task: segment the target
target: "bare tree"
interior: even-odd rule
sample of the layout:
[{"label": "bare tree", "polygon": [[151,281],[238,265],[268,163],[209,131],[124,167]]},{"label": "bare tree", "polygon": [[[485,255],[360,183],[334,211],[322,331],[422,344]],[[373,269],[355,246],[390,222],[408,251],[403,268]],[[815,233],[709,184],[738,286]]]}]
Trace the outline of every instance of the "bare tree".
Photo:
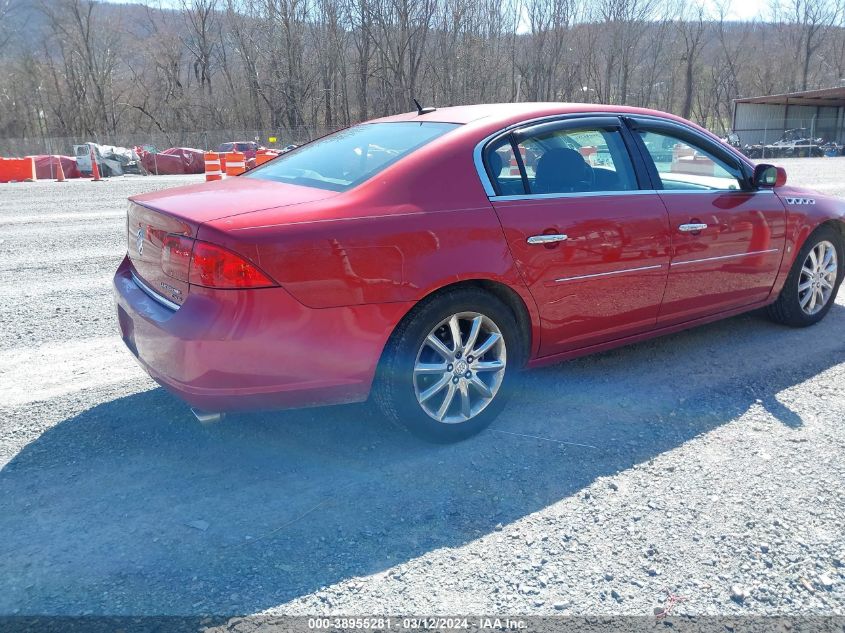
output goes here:
[{"label": "bare tree", "polygon": [[[0,136],[39,137],[66,135],[96,138],[119,135],[134,143],[154,134],[165,143],[212,143],[205,130],[227,130],[226,136],[264,132],[300,140],[377,115],[409,110],[412,98],[434,105],[523,100],[563,100],[631,104],[673,111],[724,132],[730,124],[732,100],[740,96],[837,85],[845,78],[845,0],[779,0],[756,21],[740,22],[729,19],[729,0],[692,4],[678,0],[182,0],[176,9],[170,1],[161,6],[101,3],[90,0],[37,0],[37,10],[22,0],[0,0]],[[33,9],[41,13],[37,21],[26,18]]]},{"label": "bare tree", "polygon": [[683,73],[683,86],[680,113],[683,118],[690,118],[695,97],[696,77],[700,56],[704,47],[708,43],[710,35],[703,5],[694,5],[681,0],[677,23],[677,27],[682,55],[680,59]]},{"label": "bare tree", "polygon": [[834,25],[839,15],[840,7],[831,0],[785,0],[785,4],[776,3],[774,7],[775,17],[782,17],[785,35],[798,61],[798,70],[793,87],[805,91],[809,84],[813,58],[823,43],[822,38],[825,31]]}]

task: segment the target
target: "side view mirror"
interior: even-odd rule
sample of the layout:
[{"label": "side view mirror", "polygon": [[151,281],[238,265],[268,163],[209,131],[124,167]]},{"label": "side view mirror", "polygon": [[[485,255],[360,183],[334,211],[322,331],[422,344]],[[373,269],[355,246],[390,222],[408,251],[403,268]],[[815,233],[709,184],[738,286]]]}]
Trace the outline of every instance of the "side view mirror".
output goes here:
[{"label": "side view mirror", "polygon": [[759,164],[754,167],[753,180],[754,186],[758,188],[774,188],[784,186],[787,181],[787,175],[784,168],[768,164]]}]

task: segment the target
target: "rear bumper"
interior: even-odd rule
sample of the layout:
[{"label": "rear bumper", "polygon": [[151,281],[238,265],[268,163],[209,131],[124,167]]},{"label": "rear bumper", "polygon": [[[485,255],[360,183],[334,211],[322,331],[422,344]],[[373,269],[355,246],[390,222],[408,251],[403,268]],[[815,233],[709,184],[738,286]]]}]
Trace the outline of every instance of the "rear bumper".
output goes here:
[{"label": "rear bumper", "polygon": [[282,288],[247,290],[217,290],[194,287],[178,311],[164,306],[142,290],[133,279],[130,261],[124,258],[114,277],[114,291],[121,335],[128,348],[154,380],[193,407],[211,411],[292,408],[366,400],[380,355],[389,334],[412,304],[398,303],[314,309],[302,305]]}]

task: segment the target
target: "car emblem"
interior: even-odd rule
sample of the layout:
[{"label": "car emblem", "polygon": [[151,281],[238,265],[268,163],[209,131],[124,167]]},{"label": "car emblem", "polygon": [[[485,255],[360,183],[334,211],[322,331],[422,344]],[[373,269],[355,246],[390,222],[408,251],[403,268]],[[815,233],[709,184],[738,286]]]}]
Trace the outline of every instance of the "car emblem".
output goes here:
[{"label": "car emblem", "polygon": [[139,257],[142,255],[144,239],[143,229],[139,228],[137,232],[136,241],[136,246]]},{"label": "car emblem", "polygon": [[785,198],[786,204],[799,205],[815,205],[816,203],[815,199],[809,198]]}]

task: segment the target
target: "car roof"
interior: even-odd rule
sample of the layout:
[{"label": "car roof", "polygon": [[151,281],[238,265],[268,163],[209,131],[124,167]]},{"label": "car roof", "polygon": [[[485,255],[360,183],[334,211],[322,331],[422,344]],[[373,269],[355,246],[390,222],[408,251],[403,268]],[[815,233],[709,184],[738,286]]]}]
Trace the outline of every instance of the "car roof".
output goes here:
[{"label": "car roof", "polygon": [[713,133],[692,122],[672,114],[656,110],[639,107],[586,103],[538,102],[500,103],[457,106],[439,108],[429,113],[419,114],[415,111],[368,121],[365,123],[385,122],[422,121],[464,124],[473,129],[476,136],[489,134],[510,126],[540,118],[576,114],[588,114],[645,115],[676,122],[695,129],[713,139],[719,139]]},{"label": "car roof", "polygon": [[670,118],[677,118],[666,113],[642,108],[586,103],[528,102],[526,103],[503,103],[467,105],[438,108],[432,112],[421,115],[414,111],[376,119],[371,122],[427,121],[465,124],[485,119],[490,123],[504,123],[514,120],[522,120],[551,115],[590,112],[598,113],[602,112],[613,113],[647,114]]}]

